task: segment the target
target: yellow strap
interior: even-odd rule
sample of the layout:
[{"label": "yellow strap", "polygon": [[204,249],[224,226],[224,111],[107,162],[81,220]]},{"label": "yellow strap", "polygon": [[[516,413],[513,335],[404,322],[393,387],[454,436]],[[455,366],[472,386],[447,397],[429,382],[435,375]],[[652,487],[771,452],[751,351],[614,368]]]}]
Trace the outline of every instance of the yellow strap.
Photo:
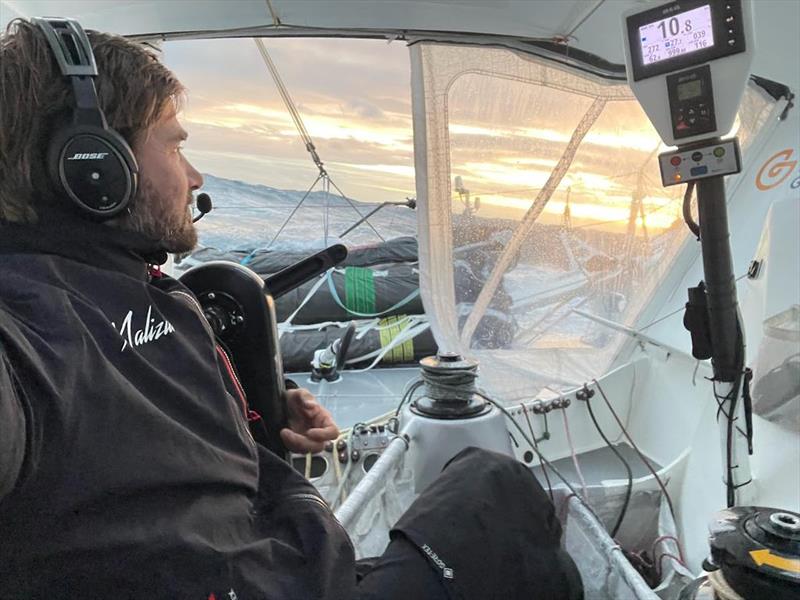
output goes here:
[{"label": "yellow strap", "polygon": [[[379,321],[379,331],[381,348],[385,348],[390,345],[395,338],[406,329],[399,323],[406,319],[406,315],[398,315],[384,318]],[[383,357],[382,362],[390,363],[407,362],[412,362],[414,358],[413,338],[393,347]]]}]

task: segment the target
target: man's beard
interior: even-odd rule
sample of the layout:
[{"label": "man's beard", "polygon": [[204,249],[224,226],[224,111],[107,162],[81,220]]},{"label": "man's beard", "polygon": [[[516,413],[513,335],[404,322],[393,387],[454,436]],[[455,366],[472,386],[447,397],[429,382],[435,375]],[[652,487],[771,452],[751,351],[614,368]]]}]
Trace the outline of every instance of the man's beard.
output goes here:
[{"label": "man's beard", "polygon": [[169,202],[164,202],[151,184],[140,180],[140,187],[132,203],[129,214],[122,219],[121,226],[125,229],[143,234],[160,242],[163,250],[172,253],[190,252],[197,245],[197,235],[188,205],[181,212]]}]

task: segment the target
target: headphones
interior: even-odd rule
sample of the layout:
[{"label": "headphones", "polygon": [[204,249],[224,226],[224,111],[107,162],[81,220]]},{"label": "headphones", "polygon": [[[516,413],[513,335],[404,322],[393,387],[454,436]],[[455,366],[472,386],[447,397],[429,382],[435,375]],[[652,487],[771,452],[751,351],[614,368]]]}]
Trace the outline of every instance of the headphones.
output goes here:
[{"label": "headphones", "polygon": [[50,18],[32,18],[31,23],[42,30],[63,75],[71,80],[74,99],[70,123],[54,133],[49,145],[47,157],[48,172],[52,181],[71,201],[83,216],[101,222],[116,216],[126,209],[136,193],[138,180],[138,165],[131,148],[121,135],[109,127],[99,104],[94,79],[98,74],[95,59],[88,38],[79,23],[73,19]]}]

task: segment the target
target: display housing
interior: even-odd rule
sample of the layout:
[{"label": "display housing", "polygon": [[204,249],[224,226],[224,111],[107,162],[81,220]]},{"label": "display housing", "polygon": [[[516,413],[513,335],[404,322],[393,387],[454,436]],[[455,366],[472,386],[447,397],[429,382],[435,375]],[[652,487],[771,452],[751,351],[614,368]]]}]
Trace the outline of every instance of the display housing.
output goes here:
[{"label": "display housing", "polygon": [[627,17],[626,22],[634,82],[689,67],[746,50],[741,0],[687,0],[670,3]]}]

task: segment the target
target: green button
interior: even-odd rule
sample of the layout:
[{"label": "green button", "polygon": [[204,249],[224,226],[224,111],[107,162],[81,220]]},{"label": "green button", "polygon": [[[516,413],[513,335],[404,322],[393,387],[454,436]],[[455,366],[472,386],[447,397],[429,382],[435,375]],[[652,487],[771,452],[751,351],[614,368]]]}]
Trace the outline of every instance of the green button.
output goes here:
[{"label": "green button", "polygon": [[713,152],[714,156],[720,158],[725,155],[726,151],[724,147],[716,147]]}]

